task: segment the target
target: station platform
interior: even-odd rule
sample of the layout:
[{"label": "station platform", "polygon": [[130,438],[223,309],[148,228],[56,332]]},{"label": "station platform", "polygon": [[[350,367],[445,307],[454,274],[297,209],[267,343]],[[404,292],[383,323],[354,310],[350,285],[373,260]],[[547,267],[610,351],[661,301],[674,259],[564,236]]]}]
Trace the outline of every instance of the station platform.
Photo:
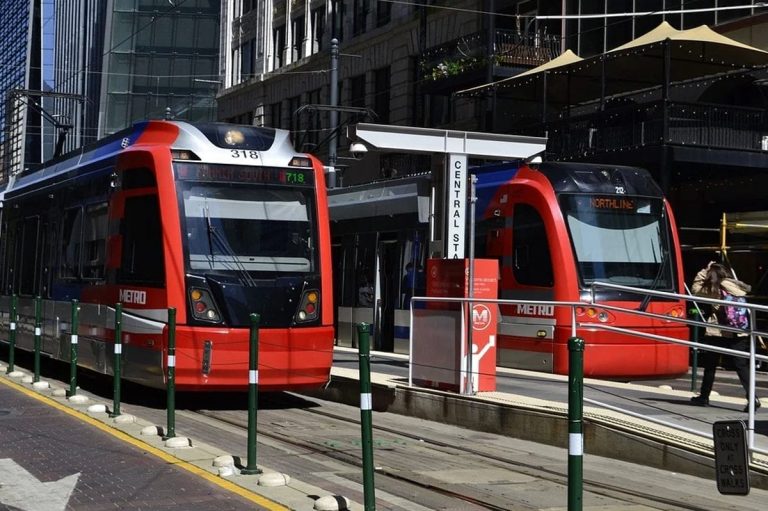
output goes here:
[{"label": "station platform", "polygon": [[[61,382],[51,382],[51,388],[39,387],[8,376],[0,363],[0,421],[3,433],[0,442],[0,509],[39,511],[117,509],[178,510],[232,509],[361,510],[360,500],[341,505],[337,496],[323,488],[302,483],[300,473],[294,474],[289,484],[273,486],[260,481],[262,476],[227,477],[216,461],[227,454],[221,447],[196,441],[192,447],[169,448],[159,435],[144,434],[156,422],[128,415],[123,422],[87,405],[68,402]],[[629,462],[651,469],[637,469],[631,477],[661,486],[666,474],[688,474],[702,478],[703,489],[691,487],[686,491],[707,493],[716,509],[761,509],[768,496],[768,457],[756,453],[751,468],[752,493],[731,506],[733,497],[716,494],[712,442],[705,437],[715,420],[746,420],[743,398],[712,395],[710,408],[689,406],[690,390],[587,379],[584,396],[606,402],[614,410],[585,403],[585,464],[591,455]],[[557,457],[567,453],[567,379],[560,376],[499,369],[497,391],[468,396],[407,385],[407,357],[374,352],[371,357],[374,413],[392,413],[446,423],[555,447]],[[306,395],[359,407],[360,392],[356,350],[340,348],[335,351],[332,379],[328,387]],[[768,450],[768,409],[759,409],[755,421],[755,443],[758,448]],[[768,377],[761,376],[759,395],[768,401]],[[551,505],[551,496],[547,505],[531,502],[531,509],[565,510]],[[670,423],[665,427],[642,418],[658,418]],[[382,509],[424,509],[414,504]],[[337,502],[324,507],[316,505],[321,499]],[[265,467],[263,476],[282,475]],[[544,455],[545,448],[537,449],[530,456]],[[717,380],[728,380],[726,371]]]},{"label": "station platform", "polygon": [[[744,412],[746,401],[734,371],[718,370],[709,407],[693,406],[689,399],[698,393],[691,391],[690,376],[674,380],[634,382],[621,382],[584,378],[584,455],[603,456],[665,470],[680,472],[706,478],[714,478],[714,447],[712,439],[712,424],[722,421],[743,421],[748,427],[748,414]],[[468,396],[408,385],[408,356],[373,352],[371,359],[374,410],[385,411],[432,420],[440,420],[475,430],[511,436],[525,440],[567,448],[568,430],[568,379],[566,376],[497,367],[497,391]],[[754,416],[754,445],[756,449],[750,469],[752,486],[768,489],[768,373],[756,372],[756,395],[763,403]],[[336,347],[332,384],[323,394],[333,394],[333,399],[351,404],[356,404],[359,378],[357,349]]]}]

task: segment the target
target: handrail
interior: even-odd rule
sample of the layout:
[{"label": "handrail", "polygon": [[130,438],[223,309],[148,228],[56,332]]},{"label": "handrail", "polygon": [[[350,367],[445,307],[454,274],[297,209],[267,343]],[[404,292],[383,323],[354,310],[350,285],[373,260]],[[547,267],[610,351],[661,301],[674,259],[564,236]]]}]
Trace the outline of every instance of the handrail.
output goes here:
[{"label": "handrail", "polygon": [[[606,330],[658,341],[683,345],[693,348],[749,359],[748,425],[747,426],[749,452],[764,452],[755,448],[754,432],[755,428],[755,360],[768,362],[768,356],[756,354],[756,336],[764,336],[768,337],[768,333],[754,329],[752,319],[757,311],[768,313],[768,307],[747,302],[738,302],[738,306],[750,309],[750,328],[748,332],[737,328],[693,320],[683,317],[677,317],[653,313],[637,309],[629,309],[599,302],[596,298],[595,289],[602,288],[633,293],[639,296],[646,295],[676,300],[699,302],[717,305],[733,306],[734,302],[725,300],[619,285],[606,282],[594,282],[589,289],[589,301],[568,301],[503,299],[417,296],[412,298],[412,302],[474,303],[490,303],[500,305],[514,305],[518,304],[545,305],[571,308],[571,328],[575,335],[577,327]],[[652,333],[608,325],[598,322],[580,322],[576,320],[576,307],[598,306],[603,309],[657,319],[663,321],[707,328],[712,328],[734,333],[748,334],[750,339],[750,351],[746,352],[727,348],[678,339]],[[411,312],[411,335],[414,333],[413,312]]]}]

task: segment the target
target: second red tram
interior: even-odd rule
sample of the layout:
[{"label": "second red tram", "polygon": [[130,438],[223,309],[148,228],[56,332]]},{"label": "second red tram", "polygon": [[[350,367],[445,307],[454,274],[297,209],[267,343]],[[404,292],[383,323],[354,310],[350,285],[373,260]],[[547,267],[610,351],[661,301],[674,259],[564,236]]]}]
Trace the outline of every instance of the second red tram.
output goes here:
[{"label": "second red tram", "polygon": [[[683,293],[683,276],[681,254],[672,212],[660,189],[644,169],[606,165],[563,163],[543,163],[534,167],[505,165],[477,170],[477,200],[476,257],[499,258],[501,271],[500,298],[519,300],[568,301],[590,301],[590,286],[596,282],[606,282],[634,288]],[[588,377],[635,378],[678,375],[687,372],[689,361],[687,346],[589,327],[601,324],[679,339],[688,339],[688,326],[671,320],[685,315],[684,300],[651,298],[640,294],[597,287],[596,305],[577,308],[577,321],[583,324],[576,333],[585,340],[584,371]],[[568,307],[508,305],[501,307],[502,320],[498,332],[498,365],[568,374],[568,340],[571,336],[572,312]],[[646,311],[671,318],[667,320],[601,308],[599,304]]]},{"label": "second red tram", "polygon": [[32,349],[36,305],[42,308],[42,353],[67,361],[69,355],[71,306],[74,299],[79,300],[79,364],[102,373],[113,373],[114,304],[123,304],[122,338],[123,378],[157,388],[165,385],[169,308],[176,308],[176,386],[183,390],[246,389],[248,382],[248,346],[252,312],[259,315],[259,389],[280,390],[322,386],[329,379],[334,341],[330,241],[323,167],[317,159],[294,151],[287,131],[216,123],[198,124],[170,121],[147,121],[11,180],[3,193],[0,279],[4,296],[0,305],[7,320],[11,295],[18,295],[18,346],[23,349]]}]

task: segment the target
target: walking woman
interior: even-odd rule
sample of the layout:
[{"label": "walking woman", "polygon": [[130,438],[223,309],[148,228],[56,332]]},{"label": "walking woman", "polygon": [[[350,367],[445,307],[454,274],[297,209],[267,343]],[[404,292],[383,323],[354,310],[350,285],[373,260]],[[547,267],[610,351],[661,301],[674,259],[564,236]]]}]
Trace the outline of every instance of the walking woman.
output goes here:
[{"label": "walking woman", "polygon": [[[749,315],[747,309],[739,306],[739,302],[744,302],[744,296],[751,290],[751,286],[732,277],[732,273],[726,266],[711,261],[707,266],[698,272],[693,282],[691,291],[695,295],[723,300],[734,301],[736,305],[730,306],[711,305],[711,314],[706,318],[706,322],[749,330]],[[749,352],[750,337],[748,333],[737,333],[708,326],[701,343],[729,349]],[[700,406],[708,406],[709,398],[714,382],[716,370],[721,354],[713,351],[702,350],[701,359],[704,370],[700,394],[691,399],[692,404]],[[749,400],[749,358],[732,357],[737,375]],[[762,405],[756,397],[754,407],[756,411]],[[748,405],[743,411],[748,412]]]}]

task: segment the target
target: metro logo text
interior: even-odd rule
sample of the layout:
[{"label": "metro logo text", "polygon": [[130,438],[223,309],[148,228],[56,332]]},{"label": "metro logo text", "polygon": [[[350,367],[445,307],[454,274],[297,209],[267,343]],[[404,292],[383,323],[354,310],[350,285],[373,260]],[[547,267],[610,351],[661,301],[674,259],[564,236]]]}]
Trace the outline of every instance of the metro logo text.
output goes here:
[{"label": "metro logo text", "polygon": [[123,303],[130,304],[146,304],[147,294],[146,296],[146,291],[124,289],[119,290],[119,301]]},{"label": "metro logo text", "polygon": [[544,305],[522,304],[517,304],[517,315],[542,316],[554,316],[554,305]]}]

